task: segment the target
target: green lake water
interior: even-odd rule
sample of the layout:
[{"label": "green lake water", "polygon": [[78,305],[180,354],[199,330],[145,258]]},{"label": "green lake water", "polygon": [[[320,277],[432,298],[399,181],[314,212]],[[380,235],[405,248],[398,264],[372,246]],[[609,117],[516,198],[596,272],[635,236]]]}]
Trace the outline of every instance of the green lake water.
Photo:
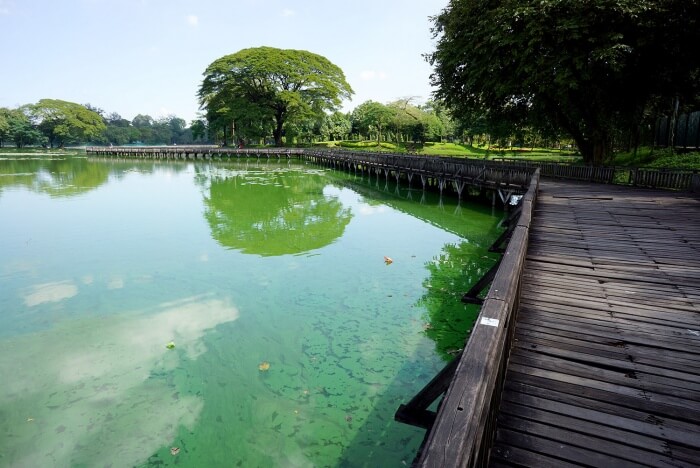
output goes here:
[{"label": "green lake water", "polygon": [[393,413],[427,383],[462,346],[479,309],[460,303],[460,296],[498,259],[486,250],[499,233],[500,212],[390,183],[297,162],[174,163],[94,161],[79,157],[34,158],[17,156],[0,158],[0,466],[24,467],[181,466],[303,467],[338,466],[398,467],[410,464],[426,431],[393,421]]}]

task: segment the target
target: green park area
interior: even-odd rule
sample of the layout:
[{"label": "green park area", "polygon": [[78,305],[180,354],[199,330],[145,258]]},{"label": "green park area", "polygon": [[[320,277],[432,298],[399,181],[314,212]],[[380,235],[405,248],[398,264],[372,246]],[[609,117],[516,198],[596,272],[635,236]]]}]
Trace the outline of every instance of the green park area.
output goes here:
[{"label": "green park area", "polygon": [[91,104],[79,104],[56,99],[46,99],[12,108],[0,108],[0,147],[48,149],[93,145],[181,145],[204,144],[234,147],[298,146],[488,159],[500,158],[560,162],[586,165],[700,169],[700,63],[695,45],[700,43],[697,2],[650,2],[626,1],[564,2],[547,0],[534,2],[501,2],[487,8],[474,1],[458,1],[432,18],[435,49],[423,57],[434,69],[429,81],[435,91],[428,101],[408,96],[384,103],[369,99],[343,112],[340,107],[355,94],[342,69],[325,57],[309,51],[266,47],[247,48],[215,59],[205,70],[196,92],[201,111],[191,123],[174,115],[156,118],[140,113],[130,120]]}]

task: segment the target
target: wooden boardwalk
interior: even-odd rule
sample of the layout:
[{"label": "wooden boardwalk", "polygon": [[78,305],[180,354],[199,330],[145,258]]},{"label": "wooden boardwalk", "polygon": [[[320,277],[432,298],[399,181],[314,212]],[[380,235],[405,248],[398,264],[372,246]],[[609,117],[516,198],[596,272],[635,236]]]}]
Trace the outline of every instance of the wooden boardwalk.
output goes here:
[{"label": "wooden boardwalk", "polygon": [[515,325],[515,333],[496,421],[495,439],[489,460],[491,465],[552,466],[700,466],[700,200],[682,194],[611,186],[542,181],[534,213],[522,278],[520,304]]}]

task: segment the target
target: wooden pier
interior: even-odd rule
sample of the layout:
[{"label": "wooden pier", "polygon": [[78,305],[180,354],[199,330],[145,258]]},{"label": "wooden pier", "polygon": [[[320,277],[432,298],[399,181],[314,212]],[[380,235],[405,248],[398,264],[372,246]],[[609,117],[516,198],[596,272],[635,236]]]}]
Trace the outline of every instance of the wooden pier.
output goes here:
[{"label": "wooden pier", "polygon": [[475,327],[457,366],[416,465],[428,467],[475,466],[522,466],[545,467],[582,466],[700,466],[700,200],[681,194],[607,185],[582,184],[546,180],[528,192],[522,214],[488,294]]},{"label": "wooden pier", "polygon": [[272,148],[250,149],[225,148],[213,146],[156,146],[154,147],[86,147],[86,153],[90,156],[121,158],[191,160],[206,160],[259,159],[267,160],[298,159],[343,170],[366,173],[373,177],[405,181],[408,185],[421,184],[422,188],[435,187],[442,193],[446,189],[452,190],[461,198],[466,187],[475,187],[499,193],[502,202],[506,204],[512,195],[524,193],[536,168],[483,160],[459,158],[447,158],[398,154],[305,148]]},{"label": "wooden pier", "polygon": [[110,146],[86,147],[87,155],[109,158],[168,160],[234,160],[245,159],[270,160],[295,159],[310,160],[333,167],[366,172],[372,175],[400,179],[412,184],[414,178],[422,183],[423,188],[435,185],[441,192],[446,188],[452,189],[460,198],[466,186],[500,190],[504,203],[509,195],[522,193],[526,189],[535,170],[540,168],[541,176],[598,183],[628,185],[638,187],[659,188],[700,193],[700,172],[691,170],[584,166],[565,163],[540,162],[514,158],[475,159],[352,151],[337,149],[307,148],[248,148],[222,147],[211,145],[167,146]]}]

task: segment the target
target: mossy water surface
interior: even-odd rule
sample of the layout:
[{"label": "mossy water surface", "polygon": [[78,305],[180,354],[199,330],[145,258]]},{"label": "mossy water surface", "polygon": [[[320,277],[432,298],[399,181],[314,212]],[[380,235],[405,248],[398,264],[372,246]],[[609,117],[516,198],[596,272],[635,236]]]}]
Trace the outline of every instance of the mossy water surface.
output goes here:
[{"label": "mossy water surface", "polygon": [[392,421],[399,404],[407,402],[462,346],[478,308],[461,304],[460,295],[497,260],[486,249],[499,233],[500,212],[363,177],[302,164],[282,162],[196,163],[120,162],[66,157],[50,159],[0,159],[0,372],[4,382],[0,390],[0,466],[403,466],[411,462],[425,431]]}]

